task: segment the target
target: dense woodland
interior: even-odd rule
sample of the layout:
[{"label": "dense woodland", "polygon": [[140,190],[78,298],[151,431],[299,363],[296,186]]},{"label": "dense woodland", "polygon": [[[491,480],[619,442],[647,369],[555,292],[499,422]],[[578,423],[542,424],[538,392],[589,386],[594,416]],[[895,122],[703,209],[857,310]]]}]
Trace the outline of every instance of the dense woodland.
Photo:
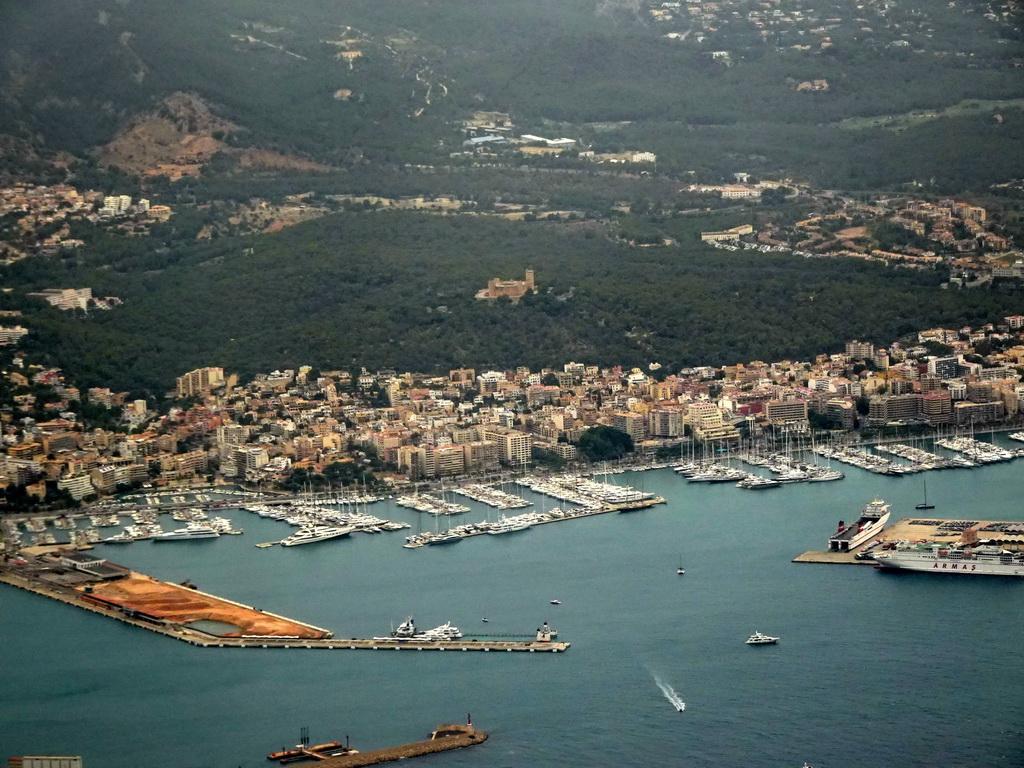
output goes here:
[{"label": "dense woodland", "polygon": [[[55,183],[149,198],[173,206],[175,215],[144,238],[127,238],[78,222],[72,232],[89,244],[78,252],[26,259],[0,271],[2,306],[25,310],[26,350],[67,370],[79,383],[160,394],[186,369],[215,364],[243,374],[301,364],[443,370],[451,366],[557,365],[572,359],[603,365],[691,365],[811,356],[857,336],[884,343],[923,326],[977,323],[1020,311],[1019,294],[1005,285],[965,291],[944,289],[945,272],[885,268],[876,264],[714,251],[698,244],[698,231],[754,221],[764,211],[681,191],[688,182],[729,180],[736,170],[850,191],[908,189],[926,195],[988,192],[990,185],[1024,175],[1024,116],[1018,103],[991,108],[969,101],[1024,98],[1017,10],[993,15],[981,0],[952,4],[888,3],[885,23],[899,21],[915,31],[912,45],[895,29],[836,25],[828,46],[795,48],[782,32],[771,43],[727,24],[705,43],[669,41],[633,4],[582,0],[518,0],[514,3],[394,0],[187,0],[166,4],[119,0],[0,3],[0,179]],[[221,136],[231,148],[256,147],[312,159],[328,167],[324,172],[252,171],[223,151],[195,179],[137,178],[98,164],[97,148],[178,90],[196,94],[238,129]],[[572,137],[598,151],[650,150],[659,156],[653,168],[597,167],[577,157],[524,159],[504,149],[492,157],[465,156],[460,122],[476,110],[507,110],[521,132]],[[344,210],[343,195],[453,196],[484,212],[501,202],[580,212],[585,221],[504,222],[480,217]],[[244,236],[225,223],[237,204],[254,199],[277,201],[299,192],[336,214],[274,234]],[[25,297],[27,290],[83,285],[126,302],[111,312],[65,313]],[[533,267],[543,290],[517,304],[473,300],[490,277],[517,278]],[[851,20],[867,5],[827,0],[817,12]],[[944,108],[949,115],[890,125],[881,116]],[[775,221],[806,214],[779,193],[772,200]],[[827,93],[798,92],[797,83],[821,77],[831,83]],[[710,57],[712,44],[729,50],[727,64]],[[337,57],[342,49],[362,53],[352,64]],[[664,238],[676,245],[639,248]]]},{"label": "dense woodland", "polygon": [[[97,294],[121,296],[125,304],[109,312],[61,312],[16,292],[3,297],[6,306],[26,309],[25,323],[33,332],[21,343],[31,354],[65,368],[83,386],[105,385],[162,394],[180,373],[198,366],[217,365],[244,374],[303,364],[325,367],[360,365],[431,371],[460,367],[556,366],[571,360],[603,365],[717,365],[760,359],[804,358],[840,348],[845,340],[857,337],[885,343],[922,327],[985,322],[1020,310],[1020,293],[998,289],[946,290],[943,273],[887,268],[854,260],[806,260],[799,257],[713,251],[695,242],[700,228],[737,223],[728,216],[673,221],[680,246],[637,249],[567,223],[509,223],[476,217],[445,218],[411,213],[341,213],[274,234],[152,249],[143,240],[103,239],[76,257],[27,259],[4,270],[3,281],[28,290],[57,285],[91,285]],[[536,270],[540,293],[519,303],[478,301],[472,297],[491,277],[518,278],[528,266]]]},{"label": "dense woodland", "polygon": [[[729,66],[710,60],[705,48],[665,41],[662,28],[635,14],[598,14],[594,0],[524,0],[514,3],[415,2],[407,0],[304,1],[284,4],[262,0],[187,0],[165,5],[111,0],[58,0],[40,5],[8,3],[0,7],[0,99],[0,132],[36,137],[50,150],[69,150],[84,157],[134,117],[174,91],[196,92],[242,129],[230,141],[298,154],[339,168],[445,162],[462,140],[455,123],[477,108],[510,111],[522,130],[571,136],[598,147],[633,146],[656,152],[663,172],[726,175],[735,170],[797,175],[822,185],[858,189],[925,181],[939,192],[978,188],[1024,173],[1024,120],[1019,107],[975,111],[920,123],[898,131],[880,127],[842,128],[839,121],[948,107],[970,99],[1010,99],[1023,97],[1020,33],[1013,17],[999,23],[986,20],[987,2],[925,8],[933,30],[919,51],[888,48],[881,39],[834,30],[830,48],[804,51],[724,32],[716,43],[732,50]],[[862,6],[827,0],[819,12],[852,19]],[[794,85],[817,77],[832,84],[828,93],[799,93]],[[336,58],[340,39],[363,54],[352,67]],[[919,16],[913,2],[893,7],[891,18]],[[353,96],[342,103],[331,95],[344,86]]]}]

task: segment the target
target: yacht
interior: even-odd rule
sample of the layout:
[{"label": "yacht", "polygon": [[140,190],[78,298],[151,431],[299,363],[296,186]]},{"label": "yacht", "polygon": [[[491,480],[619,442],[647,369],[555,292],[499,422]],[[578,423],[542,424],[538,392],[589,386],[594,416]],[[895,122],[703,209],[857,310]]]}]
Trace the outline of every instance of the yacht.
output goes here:
[{"label": "yacht", "polygon": [[170,541],[196,539],[215,538],[220,536],[217,530],[207,525],[191,524],[184,528],[159,534],[153,537],[153,541]]},{"label": "yacht", "polygon": [[312,543],[348,536],[356,529],[352,526],[345,526],[339,527],[319,525],[315,525],[302,528],[298,531],[282,540],[281,545],[286,547]]},{"label": "yacht", "polygon": [[503,516],[498,522],[492,524],[487,531],[488,534],[495,535],[508,533],[526,530],[531,527],[531,523],[525,519],[508,518]]},{"label": "yacht", "polygon": [[766,635],[758,631],[757,631],[746,640],[746,644],[756,645],[767,644],[776,644],[780,638]]},{"label": "yacht", "polygon": [[124,543],[130,543],[136,540],[132,535],[125,531],[124,531],[102,540],[102,543],[113,543],[117,544]]},{"label": "yacht", "polygon": [[453,626],[450,622],[446,622],[445,624],[412,636],[416,640],[427,640],[431,641],[444,640],[456,640],[462,638],[463,634],[458,628]]},{"label": "yacht", "polygon": [[400,638],[408,638],[413,636],[416,634],[416,630],[413,618],[410,616],[400,624],[397,630],[393,633],[393,637]]},{"label": "yacht", "polygon": [[449,531],[450,532],[440,533],[436,534],[427,541],[427,545],[441,545],[455,543],[461,541],[463,537],[462,537],[457,533]]},{"label": "yacht", "polygon": [[421,632],[417,630],[413,618],[410,616],[399,625],[398,629],[394,631],[387,637],[377,637],[373,639],[383,641],[390,640],[419,641],[446,641],[457,640],[463,637],[463,633],[449,622],[435,628]]}]

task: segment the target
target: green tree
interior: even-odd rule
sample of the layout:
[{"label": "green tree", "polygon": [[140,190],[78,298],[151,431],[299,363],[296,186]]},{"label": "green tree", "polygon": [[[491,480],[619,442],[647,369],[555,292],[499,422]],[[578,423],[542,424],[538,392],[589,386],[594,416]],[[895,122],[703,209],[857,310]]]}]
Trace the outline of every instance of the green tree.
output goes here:
[{"label": "green tree", "polygon": [[629,435],[611,427],[599,425],[590,428],[580,436],[577,446],[582,456],[591,461],[603,461],[616,460],[621,458],[633,451],[633,440]]}]

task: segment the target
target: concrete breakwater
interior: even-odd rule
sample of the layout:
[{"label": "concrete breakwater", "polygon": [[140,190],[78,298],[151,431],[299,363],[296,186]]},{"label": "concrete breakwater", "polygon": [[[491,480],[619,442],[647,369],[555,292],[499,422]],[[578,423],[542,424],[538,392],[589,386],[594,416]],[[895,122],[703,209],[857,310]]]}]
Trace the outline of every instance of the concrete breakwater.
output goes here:
[{"label": "concrete breakwater", "polygon": [[[97,591],[85,591],[86,587],[70,587],[42,580],[29,573],[19,573],[16,568],[0,568],[0,582],[149,631],[204,648],[279,648],[337,650],[391,650],[559,653],[569,649],[570,644],[542,638],[527,641],[378,639],[335,638],[327,631],[209,595],[133,573],[134,580],[148,580],[152,585],[161,587],[160,604],[167,604],[166,594],[181,590],[202,599],[193,618],[176,606],[172,620],[161,616],[156,608],[126,601],[119,603]],[[290,634],[233,634],[218,636],[186,626],[191,622],[209,619],[211,606],[215,606],[221,602],[231,610],[232,621],[251,623],[253,627],[282,626],[281,632],[301,631],[305,636]]]}]

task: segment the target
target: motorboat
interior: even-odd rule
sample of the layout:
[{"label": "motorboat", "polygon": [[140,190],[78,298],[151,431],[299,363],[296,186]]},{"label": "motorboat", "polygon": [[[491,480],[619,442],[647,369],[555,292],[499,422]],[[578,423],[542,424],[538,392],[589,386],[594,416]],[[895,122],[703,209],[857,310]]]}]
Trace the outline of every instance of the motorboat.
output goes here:
[{"label": "motorboat", "polygon": [[757,631],[746,640],[746,644],[754,645],[775,644],[778,642],[779,638],[766,635],[758,631]]}]

